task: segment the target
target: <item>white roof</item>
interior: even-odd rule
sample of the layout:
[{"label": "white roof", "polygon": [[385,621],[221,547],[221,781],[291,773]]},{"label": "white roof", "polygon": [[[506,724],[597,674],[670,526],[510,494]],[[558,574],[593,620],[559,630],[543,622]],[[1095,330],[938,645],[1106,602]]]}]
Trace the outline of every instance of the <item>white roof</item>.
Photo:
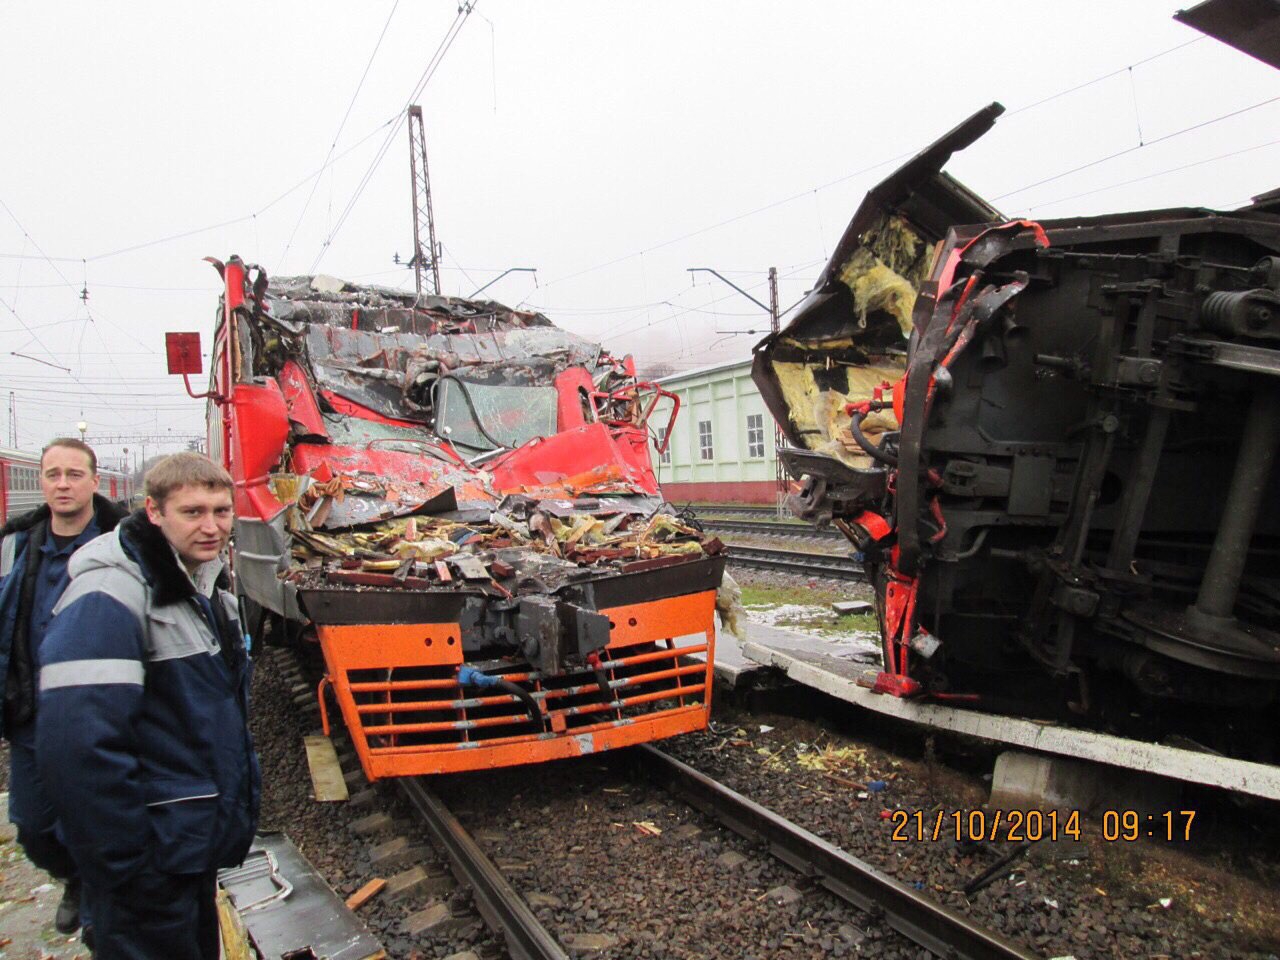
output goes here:
[{"label": "white roof", "polygon": [[710,374],[742,367],[749,368],[752,362],[751,357],[739,360],[719,363],[662,377],[655,381],[660,384],[667,385],[677,383],[684,380],[697,378]]}]

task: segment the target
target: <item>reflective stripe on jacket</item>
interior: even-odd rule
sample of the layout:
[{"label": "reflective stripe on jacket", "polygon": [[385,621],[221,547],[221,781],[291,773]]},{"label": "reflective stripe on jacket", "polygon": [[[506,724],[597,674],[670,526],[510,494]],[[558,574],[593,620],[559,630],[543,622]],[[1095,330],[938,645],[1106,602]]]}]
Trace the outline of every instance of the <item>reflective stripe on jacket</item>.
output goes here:
[{"label": "reflective stripe on jacket", "polygon": [[[241,862],[249,847],[257,822],[259,773],[247,724],[250,665],[244,650],[233,596],[219,587],[211,601],[222,605],[226,617],[210,619],[199,604],[193,585],[159,530],[140,511],[123,522],[114,534],[99,538],[76,553],[71,562],[71,581],[41,648],[40,708],[37,714],[37,754],[40,771],[57,810],[65,840],[90,884],[114,888],[145,869],[174,874],[200,873]],[[215,630],[219,618],[227,630]]]}]

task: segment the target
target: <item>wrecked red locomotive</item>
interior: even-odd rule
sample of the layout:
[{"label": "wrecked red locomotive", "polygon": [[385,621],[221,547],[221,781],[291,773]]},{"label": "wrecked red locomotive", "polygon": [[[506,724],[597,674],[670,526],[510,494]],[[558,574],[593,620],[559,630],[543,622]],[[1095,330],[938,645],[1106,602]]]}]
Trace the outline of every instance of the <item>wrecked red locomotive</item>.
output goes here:
[{"label": "wrecked red locomotive", "polygon": [[837,525],[851,539],[875,589],[882,636],[882,670],[873,683],[881,693],[970,701],[982,708],[1076,717],[1135,735],[1180,733],[1219,750],[1272,760],[1280,680],[1280,482],[1272,468],[1280,435],[1280,203],[1274,192],[1230,213],[1190,208],[1036,222],[1010,221],[943,171],[947,159],[991,128],[1004,108],[994,103],[929,147],[867,195],[817,284],[788,327],[757,345],[752,376],[793,447],[780,453],[799,487],[790,504],[801,518]]},{"label": "wrecked red locomotive", "polygon": [[[650,463],[651,415],[664,390],[636,379],[633,363],[554,326],[544,316],[496,304],[350,284],[328,277],[274,278],[236,258],[216,265],[224,279],[207,399],[210,455],[229,469],[236,482],[236,523],[232,560],[249,622],[319,642],[326,665],[321,700],[330,686],[369,778],[497,767],[581,755],[705,728],[710,711],[715,605],[725,563],[720,544],[674,516],[663,501]],[[170,334],[170,369],[197,373],[195,334]]]}]

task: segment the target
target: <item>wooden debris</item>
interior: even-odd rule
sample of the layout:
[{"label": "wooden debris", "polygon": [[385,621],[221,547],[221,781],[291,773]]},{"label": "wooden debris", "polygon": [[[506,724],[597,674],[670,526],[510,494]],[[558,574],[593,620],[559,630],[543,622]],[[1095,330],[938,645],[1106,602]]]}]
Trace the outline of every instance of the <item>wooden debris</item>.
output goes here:
[{"label": "wooden debris", "polygon": [[355,911],[381,892],[386,886],[388,881],[384,878],[378,877],[369,881],[344,901],[348,909]]},{"label": "wooden debris", "polygon": [[304,738],[308,764],[313,785],[314,799],[320,802],[341,802],[349,799],[349,794],[343,773],[330,738],[323,736],[309,736]]}]

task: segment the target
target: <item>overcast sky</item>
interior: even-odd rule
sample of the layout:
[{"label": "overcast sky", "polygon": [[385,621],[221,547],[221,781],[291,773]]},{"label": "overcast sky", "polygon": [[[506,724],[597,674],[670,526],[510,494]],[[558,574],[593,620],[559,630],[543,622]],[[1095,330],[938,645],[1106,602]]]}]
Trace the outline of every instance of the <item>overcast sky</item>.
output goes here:
[{"label": "overcast sky", "polygon": [[[993,99],[1010,112],[947,169],[1006,213],[1046,217],[1197,204],[1230,209],[1280,184],[1280,73],[1174,21],[1168,0],[1054,3],[478,2],[417,100],[424,106],[445,293],[467,295],[508,267],[537,267],[509,276],[486,292],[507,303],[545,311],[560,325],[646,362],[665,361],[678,369],[747,356],[768,316],[713,279],[691,282],[687,267],[712,266],[766,301],[765,271],[777,265],[783,306],[791,306],[808,288],[868,188],[899,162]],[[237,253],[274,274],[323,272],[350,280],[412,286],[412,275],[392,261],[411,252],[407,131],[397,118],[457,18],[456,0],[207,4],[48,1],[0,6],[0,384],[16,400],[19,447],[33,449],[84,419],[106,455],[203,433],[203,407],[164,373],[163,334],[167,330],[200,330],[207,348],[219,291],[218,276],[201,258]]]}]

